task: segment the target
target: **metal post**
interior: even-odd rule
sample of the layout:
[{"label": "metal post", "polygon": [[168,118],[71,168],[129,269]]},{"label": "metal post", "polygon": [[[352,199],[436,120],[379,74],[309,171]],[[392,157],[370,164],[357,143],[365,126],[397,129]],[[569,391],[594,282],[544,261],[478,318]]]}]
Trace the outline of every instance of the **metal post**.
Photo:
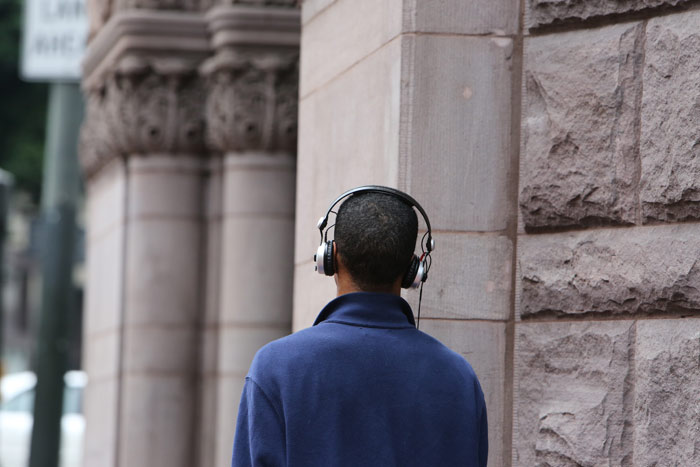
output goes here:
[{"label": "metal post", "polygon": [[68,325],[73,287],[72,278],[76,207],[80,189],[80,181],[77,157],[77,140],[83,113],[83,103],[78,83],[53,83],[50,89],[41,209],[43,237],[42,246],[42,299],[37,358],[37,383],[29,467],[54,467],[58,465],[63,394],[64,384],[63,377],[67,369],[68,343]]},{"label": "metal post", "polygon": [[10,198],[13,182],[13,178],[10,173],[0,169],[0,378],[4,375],[5,368],[4,363],[4,331],[5,310],[3,304],[2,295],[4,291],[4,286],[5,248],[5,244]]}]

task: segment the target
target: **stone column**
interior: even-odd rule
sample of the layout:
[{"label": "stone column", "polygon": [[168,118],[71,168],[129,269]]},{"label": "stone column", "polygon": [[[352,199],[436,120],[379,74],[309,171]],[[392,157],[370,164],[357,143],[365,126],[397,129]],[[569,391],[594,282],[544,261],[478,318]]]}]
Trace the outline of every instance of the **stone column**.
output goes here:
[{"label": "stone column", "polygon": [[[411,193],[428,212],[437,244],[430,279],[424,286],[420,329],[434,335],[471,362],[484,387],[489,414],[490,466],[509,464],[511,413],[510,393],[512,356],[514,245],[516,233],[517,137],[513,123],[519,117],[519,2],[514,0],[448,1],[361,0],[328,2],[321,0],[306,0],[303,5],[299,162],[297,210],[294,329],[308,327],[323,305],[333,297],[334,281],[314,273],[311,259],[319,240],[314,225],[331,200],[344,190],[358,185],[375,183],[393,186]],[[405,296],[417,312],[418,292],[407,291]]]},{"label": "stone column", "polygon": [[[84,87],[87,97],[87,113],[82,135],[81,156],[88,183],[89,264],[86,314],[85,366],[90,378],[86,399],[85,466],[193,466],[195,462],[197,381],[202,265],[202,198],[205,163],[203,99],[205,94],[196,68],[208,50],[204,23],[194,15],[150,12],[136,14],[127,12],[114,15],[91,43],[86,61]],[[174,52],[171,46],[175,41],[183,50]]]},{"label": "stone column", "polygon": [[202,466],[227,465],[230,461],[238,405],[248,367],[256,351],[266,343],[287,334],[291,331],[295,196],[299,13],[295,8],[233,5],[213,8],[207,14],[215,55],[199,68],[208,81],[207,115],[207,143],[212,150],[222,154],[221,195],[219,313],[204,339],[211,342],[213,371],[204,381],[205,391],[217,400],[203,415],[203,426],[215,425],[215,439],[207,441],[209,453],[201,451]]}]

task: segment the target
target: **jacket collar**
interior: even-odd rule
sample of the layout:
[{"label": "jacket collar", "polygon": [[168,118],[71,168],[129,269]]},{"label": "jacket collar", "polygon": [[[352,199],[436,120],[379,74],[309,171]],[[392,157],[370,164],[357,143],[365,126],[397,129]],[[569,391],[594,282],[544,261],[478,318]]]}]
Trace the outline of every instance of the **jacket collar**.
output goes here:
[{"label": "jacket collar", "polygon": [[412,311],[409,304],[401,297],[393,294],[362,292],[343,294],[329,302],[322,310],[315,321],[314,326],[323,322],[336,323],[367,327],[390,328],[407,328],[416,327]]}]

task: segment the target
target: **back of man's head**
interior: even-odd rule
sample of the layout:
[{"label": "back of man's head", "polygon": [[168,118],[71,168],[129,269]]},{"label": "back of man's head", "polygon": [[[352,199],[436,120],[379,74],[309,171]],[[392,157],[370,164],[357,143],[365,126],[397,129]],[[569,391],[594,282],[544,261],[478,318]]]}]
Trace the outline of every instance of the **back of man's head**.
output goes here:
[{"label": "back of man's head", "polygon": [[334,236],[341,260],[357,286],[365,290],[376,290],[390,286],[406,273],[414,252],[418,226],[416,213],[411,206],[394,196],[383,193],[363,193],[350,196],[340,207],[337,215]]}]

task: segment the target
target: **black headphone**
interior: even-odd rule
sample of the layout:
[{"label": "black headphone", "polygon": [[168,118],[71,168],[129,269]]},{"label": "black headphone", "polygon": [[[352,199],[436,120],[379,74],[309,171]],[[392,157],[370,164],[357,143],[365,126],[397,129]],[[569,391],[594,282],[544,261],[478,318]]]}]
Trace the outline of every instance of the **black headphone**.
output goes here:
[{"label": "black headphone", "polygon": [[428,272],[431,263],[430,256],[435,247],[435,242],[432,235],[430,222],[426,213],[417,201],[407,194],[393,188],[375,185],[368,185],[352,189],[339,196],[330,206],[325,215],[319,219],[317,226],[321,235],[321,242],[314,257],[316,272],[332,277],[336,271],[333,255],[333,248],[334,240],[328,241],[326,227],[328,222],[328,218],[334,207],[344,198],[361,193],[381,193],[393,196],[418,210],[424,218],[428,230],[421,240],[421,246],[422,254],[420,258],[414,254],[412,258],[408,269],[402,279],[401,287],[406,288],[416,288],[427,280]]}]

